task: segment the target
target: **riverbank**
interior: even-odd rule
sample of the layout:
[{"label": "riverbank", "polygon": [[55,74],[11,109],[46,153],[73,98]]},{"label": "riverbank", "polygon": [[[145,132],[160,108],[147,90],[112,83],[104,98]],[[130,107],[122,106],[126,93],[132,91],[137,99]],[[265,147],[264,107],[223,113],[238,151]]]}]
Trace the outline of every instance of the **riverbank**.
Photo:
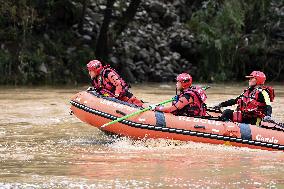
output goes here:
[{"label": "riverbank", "polygon": [[[178,73],[189,72],[197,80],[205,82],[228,81],[238,81],[253,70],[263,70],[274,81],[284,81],[283,52],[284,29],[280,22],[284,15],[281,1],[275,0],[269,0],[235,1],[231,0],[219,1],[189,1],[179,0],[169,1],[157,0],[135,1],[139,9],[131,10],[135,16],[124,25],[122,20],[123,10],[128,10],[128,3],[113,3],[113,7],[108,8],[104,0],[48,2],[40,1],[28,2],[21,0],[17,3],[4,0],[0,0],[2,7],[0,11],[0,40],[0,84],[29,84],[33,85],[52,84],[65,84],[69,85],[88,81],[87,72],[85,65],[92,59],[99,58],[119,71],[129,82],[149,82],[172,81]],[[105,35],[106,39],[98,42],[99,34]],[[100,56],[97,51],[103,51]],[[111,26],[116,26],[122,30],[115,28]],[[104,14],[109,10],[110,14]]]}]

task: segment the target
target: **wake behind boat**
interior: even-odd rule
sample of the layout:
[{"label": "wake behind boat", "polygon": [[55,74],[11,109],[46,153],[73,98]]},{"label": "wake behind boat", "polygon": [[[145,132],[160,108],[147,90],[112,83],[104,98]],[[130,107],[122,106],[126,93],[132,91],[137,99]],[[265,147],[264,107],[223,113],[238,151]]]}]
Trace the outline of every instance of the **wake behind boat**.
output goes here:
[{"label": "wake behind boat", "polygon": [[260,127],[243,123],[227,122],[222,121],[217,117],[211,115],[200,117],[196,117],[176,116],[169,113],[165,113],[156,111],[147,111],[128,118],[107,126],[105,127],[101,127],[105,124],[121,117],[141,110],[141,108],[131,104],[112,98],[102,96],[93,91],[83,91],[73,96],[70,102],[71,104],[71,109],[75,116],[84,122],[96,127],[103,131],[136,139],[151,138],[162,138],[175,140],[188,141],[216,144],[224,144],[241,147],[246,147],[255,149],[276,150],[284,150],[284,131],[274,123],[262,122]]}]

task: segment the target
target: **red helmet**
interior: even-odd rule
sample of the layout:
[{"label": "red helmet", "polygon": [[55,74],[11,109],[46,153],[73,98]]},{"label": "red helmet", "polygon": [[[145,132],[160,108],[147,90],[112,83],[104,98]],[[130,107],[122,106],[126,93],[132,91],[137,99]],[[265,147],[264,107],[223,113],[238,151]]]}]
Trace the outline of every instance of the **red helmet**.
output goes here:
[{"label": "red helmet", "polygon": [[95,71],[97,74],[101,72],[99,71],[101,71],[103,67],[101,62],[98,60],[91,60],[87,65],[87,69],[90,71]]},{"label": "red helmet", "polygon": [[183,88],[187,88],[191,86],[192,84],[192,79],[191,75],[190,75],[187,73],[181,73],[183,74],[179,74],[176,79],[177,81],[181,82]]},{"label": "red helmet", "polygon": [[248,76],[245,77],[248,78],[256,78],[256,85],[263,85],[265,83],[266,77],[266,76],[263,72],[259,71],[254,71]]}]

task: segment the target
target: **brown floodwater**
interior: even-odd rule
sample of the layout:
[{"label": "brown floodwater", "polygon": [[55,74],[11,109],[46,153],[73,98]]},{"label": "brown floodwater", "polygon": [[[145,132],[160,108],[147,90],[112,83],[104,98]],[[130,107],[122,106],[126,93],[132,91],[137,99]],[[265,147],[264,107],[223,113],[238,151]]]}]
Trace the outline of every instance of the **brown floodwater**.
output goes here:
[{"label": "brown floodwater", "polygon": [[[38,88],[18,87],[0,87],[0,188],[99,188],[103,189],[108,188],[284,188],[284,153],[279,151],[272,151],[256,150],[227,146],[165,140],[141,140],[137,141],[126,138],[114,138],[106,135],[95,128],[83,123],[73,116],[69,115],[69,100],[73,94],[86,89],[87,86],[72,88],[62,88],[42,87]],[[166,84],[146,84],[133,86],[131,90],[137,96],[145,101],[153,103],[164,101],[175,95],[175,83]],[[208,98],[207,103],[209,107],[224,100],[235,97],[240,94],[245,87],[245,84],[217,84],[212,86],[207,91]],[[276,98],[272,105],[274,119],[279,121],[284,122],[283,106],[284,102],[284,89],[282,84],[275,84]]]}]

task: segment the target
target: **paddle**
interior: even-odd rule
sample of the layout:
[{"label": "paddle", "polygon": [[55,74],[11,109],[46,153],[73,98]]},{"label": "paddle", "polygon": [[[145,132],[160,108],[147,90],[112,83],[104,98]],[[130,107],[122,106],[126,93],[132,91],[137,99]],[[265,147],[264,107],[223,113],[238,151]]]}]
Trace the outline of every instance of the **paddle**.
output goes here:
[{"label": "paddle", "polygon": [[173,101],[176,99],[174,98],[167,100],[160,103],[154,105],[150,105],[149,107],[143,109],[132,113],[116,119],[101,126],[101,128],[103,128],[107,126],[121,121],[128,118],[146,111],[153,109],[153,107],[159,106]]},{"label": "paddle", "polygon": [[212,107],[208,107],[207,106],[206,111],[217,113],[222,113],[222,112],[220,109],[216,109]]},{"label": "paddle", "polygon": [[283,130],[284,128],[284,123],[281,123],[274,120],[270,120],[268,121],[263,121],[265,122],[269,122],[275,124],[275,126],[278,126],[282,128]]},{"label": "paddle", "polygon": [[[175,96],[174,98],[167,100],[157,104],[151,105],[147,108],[145,108],[143,109],[132,113],[124,116],[120,118],[117,118],[117,119],[107,123],[101,126],[100,128],[103,128],[107,126],[121,121],[128,118],[141,113],[149,110],[153,109],[153,107],[159,106],[173,101],[175,100]],[[210,86],[206,86],[201,88],[204,90],[208,90],[206,89],[210,88]]]}]

